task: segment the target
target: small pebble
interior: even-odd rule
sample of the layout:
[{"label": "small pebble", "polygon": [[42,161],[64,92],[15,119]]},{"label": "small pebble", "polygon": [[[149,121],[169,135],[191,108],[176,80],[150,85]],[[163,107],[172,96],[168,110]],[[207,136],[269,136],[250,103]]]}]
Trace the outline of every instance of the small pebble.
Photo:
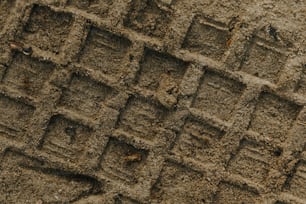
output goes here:
[{"label": "small pebble", "polygon": [[9,45],[11,49],[16,50],[21,50],[23,48],[23,44],[18,42],[10,42]]},{"label": "small pebble", "polygon": [[27,48],[23,48],[22,53],[23,51],[23,54],[27,55],[31,55],[33,51],[32,48],[33,47],[29,47]]}]

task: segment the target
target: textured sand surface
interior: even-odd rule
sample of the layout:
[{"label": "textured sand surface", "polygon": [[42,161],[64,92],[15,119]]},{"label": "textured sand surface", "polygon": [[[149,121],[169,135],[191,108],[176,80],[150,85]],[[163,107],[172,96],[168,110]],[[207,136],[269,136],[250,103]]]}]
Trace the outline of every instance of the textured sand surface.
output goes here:
[{"label": "textured sand surface", "polygon": [[262,0],[214,0],[0,0],[0,203],[27,203],[31,204],[58,203],[92,204],[105,203],[179,203],[219,203],[229,204],[254,203],[277,204],[306,204],[306,1]]}]

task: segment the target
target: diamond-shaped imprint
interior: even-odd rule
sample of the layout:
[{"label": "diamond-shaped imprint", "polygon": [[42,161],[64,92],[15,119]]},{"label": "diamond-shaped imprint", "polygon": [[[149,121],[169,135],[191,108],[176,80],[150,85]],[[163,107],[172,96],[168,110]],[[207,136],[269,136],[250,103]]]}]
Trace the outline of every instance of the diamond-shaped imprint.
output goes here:
[{"label": "diamond-shaped imprint", "polygon": [[23,93],[30,96],[37,97],[39,96],[41,89],[43,89],[46,81],[48,80],[52,73],[56,65],[51,62],[47,61],[43,61],[29,56],[26,56],[18,52],[14,57],[3,77],[3,83],[17,89]]},{"label": "diamond-shaped imprint", "polygon": [[154,141],[159,133],[158,127],[162,127],[162,124],[167,113],[164,107],[154,103],[146,100],[147,99],[139,98],[139,99],[135,97],[128,100],[127,104],[125,108],[122,112],[117,125],[117,129],[126,132],[131,135],[141,138],[145,140]]},{"label": "diamond-shaped imprint", "polygon": [[216,145],[221,138],[224,134],[224,132],[204,122],[193,119],[188,119],[184,125],[183,132],[179,135],[177,140],[172,150],[172,151],[178,155],[181,155],[192,159],[196,161],[205,162],[209,162],[211,157],[215,154],[216,149]]},{"label": "diamond-shaped imprint", "polygon": [[14,139],[20,142],[26,142],[25,133],[28,127],[27,126],[32,117],[35,110],[35,108],[34,107],[23,102],[0,94],[0,130],[1,136],[5,136],[11,139]]},{"label": "diamond-shaped imprint", "polygon": [[127,18],[125,19],[124,24],[127,27],[132,28],[132,29],[150,36],[157,37],[161,38],[165,36],[167,29],[168,31],[168,26],[171,20],[171,16],[172,12],[171,5],[172,2],[168,0],[163,0],[162,2],[165,6],[161,5],[158,0],[133,0],[131,4],[131,8]]},{"label": "diamond-shaped imprint", "polygon": [[96,81],[88,77],[76,74],[73,74],[68,88],[65,88],[61,97],[59,101],[59,105],[72,110],[78,112],[82,113],[94,119],[99,117],[103,108],[104,103],[109,99],[116,95],[116,92],[110,87],[102,83]]},{"label": "diamond-shaped imprint", "polygon": [[42,150],[53,156],[66,159],[73,162],[78,162],[79,158],[89,149],[83,149],[90,140],[92,135],[92,130],[88,127],[77,122],[69,119],[61,115],[54,115],[50,120],[46,131],[42,139],[40,146]]},{"label": "diamond-shaped imprint", "polygon": [[102,156],[101,167],[104,171],[113,176],[121,180],[127,181],[129,183],[137,183],[138,179],[141,174],[142,169],[145,168],[147,162],[148,152],[147,150],[139,149],[131,145],[113,138],[110,138],[105,150],[104,154]]},{"label": "diamond-shaped imprint", "polygon": [[254,113],[252,114],[252,118],[249,126],[249,130],[256,132],[276,141],[284,141],[288,138],[287,131],[291,128],[293,123],[296,119],[302,107],[295,103],[282,98],[274,94],[263,92],[259,97]]},{"label": "diamond-shaped imprint", "polygon": [[232,117],[235,110],[236,105],[239,101],[245,88],[245,85],[233,79],[226,77],[214,72],[208,71],[204,75],[195,98],[194,99],[192,107],[208,113],[221,119],[227,121]]},{"label": "diamond-shaped imprint", "polygon": [[49,51],[58,54],[61,50],[61,48],[66,41],[72,27],[73,19],[72,14],[64,12],[57,12],[52,10],[46,6],[34,5],[31,12],[30,17],[24,28],[24,31],[21,37],[26,43],[36,46],[43,50]]},{"label": "diamond-shaped imprint", "polygon": [[188,67],[188,63],[173,56],[164,53],[160,53],[150,49],[145,49],[143,59],[140,63],[140,69],[136,78],[136,82],[139,87],[153,91],[156,91],[156,96],[160,103],[166,107],[169,108],[173,107],[177,102],[177,97],[179,93],[178,89],[181,81]]},{"label": "diamond-shaped imprint", "polygon": [[[205,18],[200,16],[196,16],[193,20],[187,33],[185,39],[183,43],[182,48],[186,49],[192,52],[200,53],[201,54],[212,58],[216,60],[220,60],[227,49],[228,42],[231,37],[230,33],[225,24],[224,26],[222,23],[210,22],[211,20]],[[221,27],[217,24],[222,24],[222,25]]]},{"label": "diamond-shaped imprint", "polygon": [[282,154],[281,149],[277,148],[273,149],[267,145],[260,144],[253,141],[245,140],[243,139],[240,144],[238,152],[234,157],[230,160],[228,168],[229,171],[234,174],[238,174],[254,182],[263,184],[266,183],[271,172],[277,169],[277,165],[278,157]]},{"label": "diamond-shaped imprint", "polygon": [[171,162],[166,162],[157,181],[153,186],[151,190],[151,197],[155,202],[153,203],[175,203],[178,201],[181,203],[201,203],[208,198],[209,193],[206,192],[209,191],[203,187],[208,186],[208,182],[205,182],[204,178],[202,174],[187,167],[182,165]]},{"label": "diamond-shaped imprint", "polygon": [[113,77],[115,80],[119,80],[122,76],[122,74],[128,72],[127,62],[128,58],[127,57],[129,49],[132,44],[130,40],[126,38],[112,33],[106,30],[100,29],[101,28],[92,27],[89,32],[84,46],[79,54],[79,61],[83,66],[87,66],[94,70],[104,74],[109,77]]},{"label": "diamond-shaped imprint", "polygon": [[241,67],[241,71],[245,72],[252,75],[269,81],[273,83],[277,83],[280,76],[280,74],[284,67],[287,59],[287,56],[283,53],[260,42],[254,42],[250,47],[246,55],[246,59],[243,62]]}]

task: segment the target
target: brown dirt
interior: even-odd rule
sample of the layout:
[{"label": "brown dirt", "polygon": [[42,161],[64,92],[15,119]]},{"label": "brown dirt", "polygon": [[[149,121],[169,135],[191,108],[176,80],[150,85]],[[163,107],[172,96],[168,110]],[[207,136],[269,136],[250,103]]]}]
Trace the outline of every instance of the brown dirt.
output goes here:
[{"label": "brown dirt", "polygon": [[[18,0],[2,0],[0,7],[0,203],[69,203],[82,204],[89,203],[264,203],[271,204],[306,203],[306,20],[306,2],[302,0],[291,1],[262,0],[258,1],[192,0]],[[33,52],[21,50],[32,46]],[[13,47],[11,41],[19,42]]]}]

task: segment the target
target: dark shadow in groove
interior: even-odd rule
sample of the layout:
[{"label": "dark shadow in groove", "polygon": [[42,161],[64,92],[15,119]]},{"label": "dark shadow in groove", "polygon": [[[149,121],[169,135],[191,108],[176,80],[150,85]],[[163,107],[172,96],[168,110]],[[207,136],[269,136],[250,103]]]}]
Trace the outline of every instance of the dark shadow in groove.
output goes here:
[{"label": "dark shadow in groove", "polygon": [[31,166],[21,165],[22,167],[47,174],[65,178],[65,179],[80,182],[90,183],[92,187],[91,188],[89,191],[84,191],[78,196],[74,199],[69,201],[71,202],[75,202],[81,199],[90,195],[94,195],[98,194],[103,193],[102,187],[103,189],[103,185],[101,182],[94,178],[93,177],[82,174],[70,172],[69,171],[61,170],[50,168],[44,168]]}]

